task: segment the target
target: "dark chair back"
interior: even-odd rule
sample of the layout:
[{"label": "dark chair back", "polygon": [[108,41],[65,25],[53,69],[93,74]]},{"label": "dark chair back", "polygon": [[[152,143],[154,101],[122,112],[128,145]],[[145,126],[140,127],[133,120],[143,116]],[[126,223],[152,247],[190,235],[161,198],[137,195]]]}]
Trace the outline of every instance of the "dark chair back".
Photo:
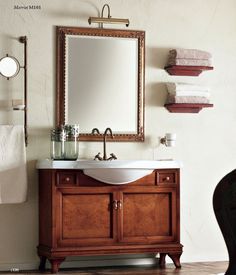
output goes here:
[{"label": "dark chair back", "polygon": [[227,248],[229,256],[229,265],[225,275],[236,275],[236,170],[233,171],[226,175],[218,184],[215,189],[213,197],[213,206],[216,218],[224,238]]}]

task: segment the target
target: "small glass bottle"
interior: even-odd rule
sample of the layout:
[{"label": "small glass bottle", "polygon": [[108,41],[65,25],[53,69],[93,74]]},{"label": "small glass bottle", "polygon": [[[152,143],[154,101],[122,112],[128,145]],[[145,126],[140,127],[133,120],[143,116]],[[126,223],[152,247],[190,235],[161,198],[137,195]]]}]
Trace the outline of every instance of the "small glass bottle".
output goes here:
[{"label": "small glass bottle", "polygon": [[77,160],[79,152],[78,144],[79,130],[79,125],[65,125],[65,134],[66,132],[65,144],[64,159],[69,160]]},{"label": "small glass bottle", "polygon": [[58,128],[51,130],[51,159],[56,160],[60,160],[64,159],[64,154],[65,148],[64,150],[65,143],[65,139],[66,135],[65,134],[65,130],[61,127],[59,128]]}]

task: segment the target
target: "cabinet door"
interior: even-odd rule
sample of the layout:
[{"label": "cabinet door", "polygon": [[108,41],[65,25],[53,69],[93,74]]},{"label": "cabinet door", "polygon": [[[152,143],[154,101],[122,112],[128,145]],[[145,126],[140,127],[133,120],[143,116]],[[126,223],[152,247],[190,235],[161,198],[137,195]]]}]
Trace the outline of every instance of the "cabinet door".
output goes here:
[{"label": "cabinet door", "polygon": [[147,243],[152,244],[165,242],[177,241],[177,210],[176,191],[172,188],[154,188],[156,187],[135,191],[125,191],[120,194],[120,199],[122,206],[119,212],[119,226],[120,230],[119,241],[129,243]]},{"label": "cabinet door", "polygon": [[113,213],[113,201],[115,201],[115,194],[110,191],[106,191],[96,190],[96,188],[91,189],[85,188],[66,188],[58,188],[57,193],[57,203],[59,206],[56,214],[58,223],[56,221],[57,233],[57,245],[60,246],[89,246],[87,245],[111,244],[117,240],[116,233],[116,217]]}]

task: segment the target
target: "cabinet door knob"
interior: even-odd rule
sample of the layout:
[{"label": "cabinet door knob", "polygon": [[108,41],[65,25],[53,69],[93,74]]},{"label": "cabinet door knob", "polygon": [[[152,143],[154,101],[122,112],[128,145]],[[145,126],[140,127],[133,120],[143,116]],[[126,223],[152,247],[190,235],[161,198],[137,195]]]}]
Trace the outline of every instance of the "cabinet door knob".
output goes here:
[{"label": "cabinet door knob", "polygon": [[118,201],[118,209],[122,209],[122,201]]},{"label": "cabinet door knob", "polygon": [[118,202],[119,201],[115,200],[113,202],[112,201],[113,209],[117,210],[118,208]]}]

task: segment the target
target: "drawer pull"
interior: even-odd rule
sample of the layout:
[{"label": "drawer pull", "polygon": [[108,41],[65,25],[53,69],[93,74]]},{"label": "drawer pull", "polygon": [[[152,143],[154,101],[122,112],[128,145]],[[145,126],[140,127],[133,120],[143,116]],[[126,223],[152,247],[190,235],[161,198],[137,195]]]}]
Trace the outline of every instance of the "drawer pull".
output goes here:
[{"label": "drawer pull", "polygon": [[65,179],[66,182],[69,182],[70,180],[69,176],[68,178],[67,176]]},{"label": "drawer pull", "polygon": [[170,177],[168,176],[164,178],[165,181],[169,181],[170,179]]}]

